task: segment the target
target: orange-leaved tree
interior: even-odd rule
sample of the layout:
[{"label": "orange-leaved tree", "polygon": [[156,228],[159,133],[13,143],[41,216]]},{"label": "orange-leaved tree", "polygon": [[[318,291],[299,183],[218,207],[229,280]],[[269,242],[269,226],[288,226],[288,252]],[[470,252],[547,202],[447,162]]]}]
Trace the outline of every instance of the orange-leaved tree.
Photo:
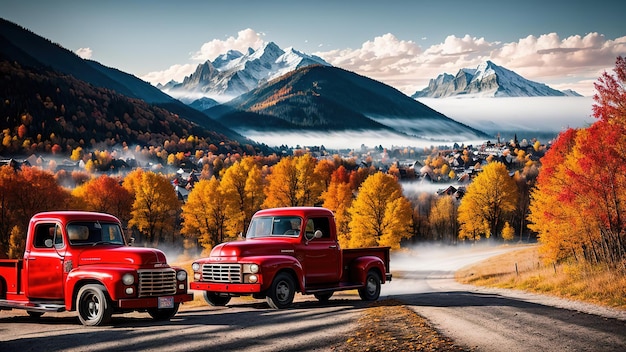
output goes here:
[{"label": "orange-leaved tree", "polygon": [[[16,168],[6,165],[0,168],[0,256],[7,256],[9,249],[9,242],[22,243],[31,217],[38,212],[57,210],[67,210],[71,199],[70,193],[57,184],[53,174],[37,167],[23,166]],[[23,254],[23,248],[12,250],[12,253]],[[19,236],[10,240],[11,236]]]},{"label": "orange-leaved tree", "polygon": [[411,236],[413,210],[409,201],[402,193],[402,189],[394,176],[378,172],[366,178],[359,188],[358,193],[349,210],[351,219],[349,224],[350,232],[350,240],[349,247],[354,248],[373,246],[388,246],[394,249],[399,248],[401,240]]},{"label": "orange-leaved tree", "polygon": [[604,73],[595,85],[597,93],[594,97],[596,103],[593,107],[594,115],[598,120],[591,126],[573,133],[569,131],[559,137],[560,144],[555,144],[542,160],[543,167],[538,178],[537,188],[533,193],[530,218],[531,224],[530,228],[538,232],[542,250],[550,260],[557,260],[569,257],[595,262],[599,262],[619,265],[626,254],[626,194],[623,190],[626,186],[626,166],[623,161],[626,149],[626,62],[623,57],[617,57],[614,75]]},{"label": "orange-leaved tree", "polygon": [[126,189],[121,184],[118,178],[105,175],[101,175],[88,181],[77,187],[72,192],[72,196],[75,197],[78,207],[85,210],[108,213],[117,217],[124,223],[129,222],[131,209],[133,202],[133,195]]},{"label": "orange-leaved tree", "polygon": [[309,153],[296,157],[287,157],[283,158],[275,165],[271,169],[271,173],[267,177],[267,185],[264,190],[266,197],[263,203],[263,208],[290,206],[312,206],[317,204],[323,191],[323,186],[322,178],[315,173],[316,160]]},{"label": "orange-leaved tree", "polygon": [[481,172],[467,188],[467,192],[461,201],[458,212],[460,226],[459,237],[475,240],[483,236],[488,238],[492,236],[498,238],[508,216],[515,211],[518,200],[518,189],[515,180],[510,176],[505,165],[499,162],[491,162],[482,168]]}]

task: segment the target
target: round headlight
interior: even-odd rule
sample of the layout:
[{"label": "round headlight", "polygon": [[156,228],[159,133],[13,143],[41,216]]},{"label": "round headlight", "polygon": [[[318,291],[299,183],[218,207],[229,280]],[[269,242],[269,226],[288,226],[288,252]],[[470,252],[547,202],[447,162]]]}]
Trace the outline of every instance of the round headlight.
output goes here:
[{"label": "round headlight", "polygon": [[127,273],[123,275],[122,280],[123,284],[128,286],[133,284],[135,280],[134,275],[129,273]]},{"label": "round headlight", "polygon": [[200,269],[200,265],[199,263],[195,263],[195,261],[192,265],[192,270],[194,271],[198,271]]},{"label": "round headlight", "polygon": [[177,272],[176,277],[178,281],[185,281],[187,277],[187,272],[183,270],[181,270]]},{"label": "round headlight", "polygon": [[256,264],[251,264],[250,267],[250,272],[254,274],[259,272],[259,266]]}]

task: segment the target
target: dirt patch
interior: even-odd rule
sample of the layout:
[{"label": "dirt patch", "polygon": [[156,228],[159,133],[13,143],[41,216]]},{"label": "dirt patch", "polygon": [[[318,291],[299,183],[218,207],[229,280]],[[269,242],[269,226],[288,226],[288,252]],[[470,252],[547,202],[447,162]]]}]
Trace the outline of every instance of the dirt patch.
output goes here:
[{"label": "dirt patch", "polygon": [[387,351],[472,351],[455,345],[452,340],[444,336],[429,325],[428,321],[421,317],[397,300],[390,299],[376,302],[366,309],[363,315],[358,321],[356,330],[349,335],[344,343],[331,349],[339,352]]}]

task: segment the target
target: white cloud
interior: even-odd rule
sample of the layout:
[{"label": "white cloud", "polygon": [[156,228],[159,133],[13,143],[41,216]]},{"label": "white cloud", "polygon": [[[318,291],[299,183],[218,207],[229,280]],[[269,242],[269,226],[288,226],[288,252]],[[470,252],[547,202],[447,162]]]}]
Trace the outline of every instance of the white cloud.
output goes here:
[{"label": "white cloud", "polygon": [[237,50],[244,53],[250,48],[257,49],[261,47],[264,43],[262,37],[264,35],[249,28],[244,30],[239,31],[237,37],[229,37],[225,40],[221,40],[215,39],[202,45],[199,51],[198,51],[192,55],[191,59],[194,60],[203,62],[207,60],[213,60],[218,56],[225,53],[229,50]]},{"label": "white cloud", "polygon": [[84,59],[91,59],[92,57],[93,52],[92,51],[90,48],[80,48],[75,51],[75,54]]},{"label": "white cloud", "polygon": [[448,36],[443,42],[424,49],[413,42],[399,40],[390,33],[365,43],[358,49],[349,49],[314,53],[334,65],[386,83],[410,95],[427,86],[429,80],[443,73],[456,74],[460,68],[472,68],[487,60],[514,71],[528,79],[548,84],[558,89],[573,89],[584,95],[593,96],[593,83],[603,72],[612,70],[616,57],[623,54],[626,47],[626,36],[610,40],[597,33],[590,33],[584,36],[579,35],[561,38],[555,32],[536,37],[529,36],[510,43],[490,42],[484,38]]},{"label": "white cloud", "polygon": [[171,66],[167,69],[162,71],[158,71],[150,72],[140,78],[155,85],[159,83],[164,84],[172,80],[179,82],[182,82],[185,77],[190,75],[194,72],[197,67],[197,64],[187,64],[181,65],[177,64]]},{"label": "white cloud", "polygon": [[192,62],[185,64],[177,64],[170,66],[167,70],[149,72],[140,78],[155,85],[159,83],[164,84],[172,80],[179,82],[194,72],[198,64],[209,60],[213,61],[218,56],[225,53],[229,50],[236,50],[243,53],[247,52],[248,48],[258,49],[264,45],[263,37],[264,33],[259,33],[249,28],[244,30],[239,31],[237,37],[229,37],[224,40],[214,39],[203,44],[197,52],[191,54],[190,59]]}]

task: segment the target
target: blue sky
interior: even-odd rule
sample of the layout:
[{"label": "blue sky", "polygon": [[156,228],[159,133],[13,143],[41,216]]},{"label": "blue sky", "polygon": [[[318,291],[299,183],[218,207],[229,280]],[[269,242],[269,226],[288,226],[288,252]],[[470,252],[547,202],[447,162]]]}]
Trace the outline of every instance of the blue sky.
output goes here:
[{"label": "blue sky", "polygon": [[472,68],[489,59],[532,80],[547,84],[556,89],[574,89],[585,95],[593,95],[593,84],[604,71],[612,71],[617,55],[626,55],[626,27],[624,20],[626,1],[617,2],[604,0],[568,2],[543,0],[511,1],[476,0],[472,1],[357,1],[207,0],[203,1],[115,0],[104,1],[76,0],[64,1],[0,0],[0,17],[12,21],[85,57],[135,75],[156,84],[170,79],[181,80],[199,64],[229,49],[245,50],[271,41],[283,48],[291,47],[309,54],[317,54],[332,64],[381,81],[409,94],[425,87],[430,79],[444,72],[454,74],[463,67]]}]

